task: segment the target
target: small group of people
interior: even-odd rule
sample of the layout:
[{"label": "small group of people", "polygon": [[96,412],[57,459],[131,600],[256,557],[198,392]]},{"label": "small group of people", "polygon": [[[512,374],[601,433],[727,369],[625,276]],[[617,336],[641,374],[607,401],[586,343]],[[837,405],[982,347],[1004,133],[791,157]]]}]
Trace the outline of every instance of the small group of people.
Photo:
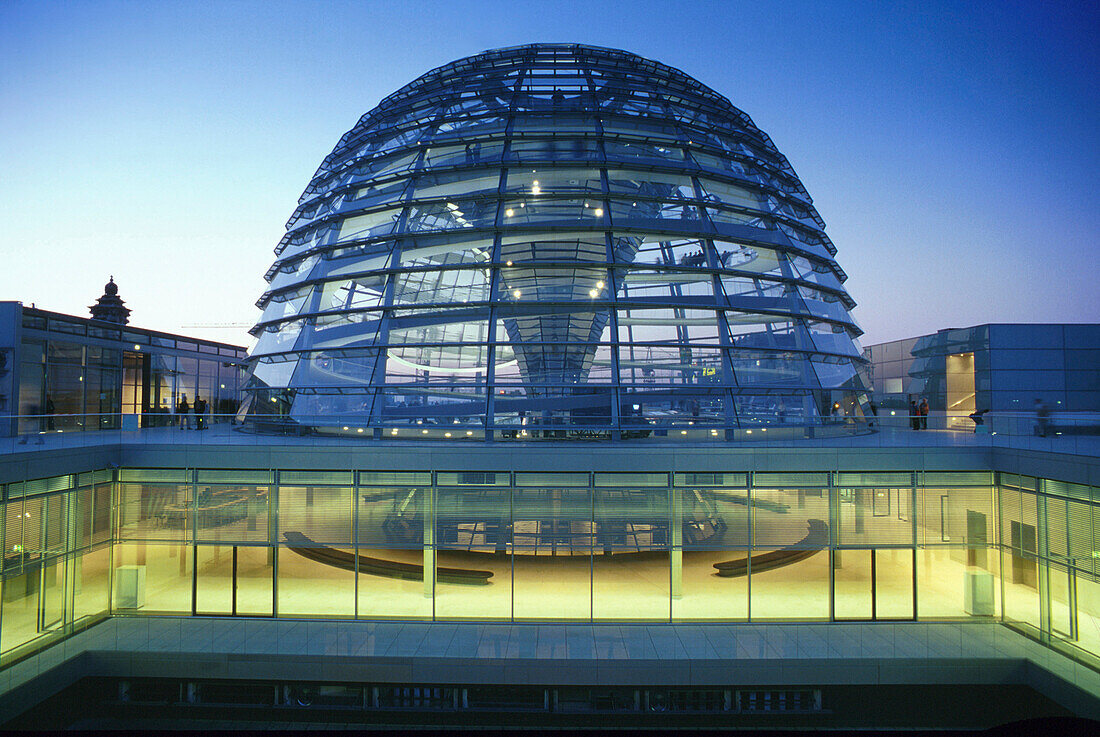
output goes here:
[{"label": "small group of people", "polygon": [[701,249],[685,255],[680,259],[680,264],[686,266],[691,266],[700,267],[705,265],[706,261],[706,257],[703,251]]},{"label": "small group of people", "polygon": [[193,405],[189,404],[186,394],[181,394],[180,398],[176,405],[176,412],[180,429],[191,429],[202,430],[207,428],[206,415],[208,408],[208,403],[197,394]]},{"label": "small group of people", "polygon": [[909,412],[910,428],[914,430],[923,430],[927,429],[927,420],[929,412],[929,405],[926,397],[921,397],[919,403],[912,397],[909,398]]}]

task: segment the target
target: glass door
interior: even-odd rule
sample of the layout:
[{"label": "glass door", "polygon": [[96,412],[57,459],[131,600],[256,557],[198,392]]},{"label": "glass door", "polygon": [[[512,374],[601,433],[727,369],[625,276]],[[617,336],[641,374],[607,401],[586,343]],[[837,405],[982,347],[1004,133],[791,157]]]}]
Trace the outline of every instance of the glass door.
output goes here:
[{"label": "glass door", "polygon": [[915,550],[911,548],[884,548],[873,551],[875,591],[875,618],[882,620],[914,620],[914,572]]},{"label": "glass door", "polygon": [[66,566],[63,558],[51,558],[41,565],[41,585],[40,592],[39,631],[44,632],[61,628],[64,618],[64,599]]},{"label": "glass door", "polygon": [[910,620],[914,618],[913,599],[914,549],[909,548],[883,549],[839,549],[832,551],[834,592],[833,615],[835,620]]},{"label": "glass door", "polygon": [[837,549],[832,551],[832,557],[834,592],[833,615],[835,620],[871,620],[874,616],[874,580],[873,571],[874,551],[857,549]]},{"label": "glass door", "polygon": [[199,545],[195,547],[194,614],[221,615],[270,616],[273,612],[273,566],[272,549],[265,546]]},{"label": "glass door", "polygon": [[1050,615],[1051,628],[1053,633],[1068,640],[1077,640],[1076,605],[1076,577],[1068,570],[1057,564],[1051,563],[1049,567]]}]

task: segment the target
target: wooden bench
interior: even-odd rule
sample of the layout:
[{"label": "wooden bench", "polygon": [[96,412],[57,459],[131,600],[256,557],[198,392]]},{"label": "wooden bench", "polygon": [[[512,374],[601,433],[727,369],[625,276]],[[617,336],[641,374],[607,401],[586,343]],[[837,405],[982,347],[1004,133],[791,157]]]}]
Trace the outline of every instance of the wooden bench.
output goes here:
[{"label": "wooden bench", "polygon": [[[358,573],[408,580],[424,581],[424,570],[422,565],[398,562],[365,556],[320,545],[298,531],[287,531],[282,534],[288,544],[288,548],[299,555],[310,560],[347,571],[356,571],[356,558],[358,558]],[[436,567],[436,577],[439,582],[472,585],[487,585],[493,574],[492,571]]]},{"label": "wooden bench", "polygon": [[734,577],[746,575],[750,569],[754,573],[782,567],[808,558],[828,547],[829,527],[821,520],[811,518],[808,522],[808,533],[804,538],[794,545],[754,556],[713,564],[719,577]]}]

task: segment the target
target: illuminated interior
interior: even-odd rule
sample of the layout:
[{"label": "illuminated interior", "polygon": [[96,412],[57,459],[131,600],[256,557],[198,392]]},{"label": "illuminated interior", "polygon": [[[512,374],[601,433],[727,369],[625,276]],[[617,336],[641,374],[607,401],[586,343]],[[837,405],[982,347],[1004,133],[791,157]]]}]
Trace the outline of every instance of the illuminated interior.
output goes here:
[{"label": "illuminated interior", "polygon": [[991,472],[797,473],[711,473],[349,472],[123,469],[7,484],[4,535],[5,563],[0,628],[5,659],[41,646],[80,623],[109,613],[520,621],[698,621],[999,620],[1043,632],[1069,647],[1100,654],[1100,596],[1089,516],[1100,489]]},{"label": "illuminated interior", "polygon": [[974,353],[953,354],[946,356],[946,412],[949,419],[949,428],[969,427],[968,416],[977,409],[975,387]]},{"label": "illuminated interior", "polygon": [[737,439],[741,428],[855,427],[868,401],[852,301],[823,222],[787,160],[749,117],[717,93],[675,69],[617,50],[551,43],[491,51],[432,70],[382,101],[341,138],[303,193],[267,275],[251,362],[249,418],[256,429],[424,439],[599,438]]}]

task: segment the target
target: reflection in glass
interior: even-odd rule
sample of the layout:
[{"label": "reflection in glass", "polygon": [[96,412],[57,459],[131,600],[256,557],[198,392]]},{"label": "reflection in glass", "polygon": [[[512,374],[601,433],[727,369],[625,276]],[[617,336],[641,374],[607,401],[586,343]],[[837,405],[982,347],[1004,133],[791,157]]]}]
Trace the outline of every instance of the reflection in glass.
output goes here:
[{"label": "reflection in glass", "polygon": [[708,440],[752,439],[740,429],[782,426],[793,436],[816,424],[838,433],[864,430],[868,395],[844,273],[805,190],[768,137],[726,99],[671,67],[608,49],[549,44],[488,52],[435,69],[385,100],[344,136],[307,187],[276,251],[250,357],[248,415],[261,430],[297,425],[325,434],[446,440],[527,439]]}]

